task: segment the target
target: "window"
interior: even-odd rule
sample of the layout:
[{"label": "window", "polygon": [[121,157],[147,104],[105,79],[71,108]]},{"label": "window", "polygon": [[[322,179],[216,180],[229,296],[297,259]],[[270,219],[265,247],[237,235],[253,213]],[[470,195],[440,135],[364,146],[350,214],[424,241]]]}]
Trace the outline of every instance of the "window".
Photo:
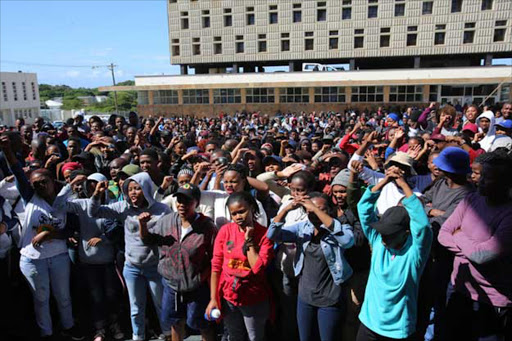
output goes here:
[{"label": "window", "polygon": [[270,6],[269,7],[269,24],[277,24],[278,22],[278,18],[277,5],[272,5]]},{"label": "window", "polygon": [[326,21],[327,17],[327,9],[325,8],[326,6],[326,2],[318,2],[317,5],[317,21]]},{"label": "window", "polygon": [[454,13],[461,12],[462,10],[462,4],[463,0],[452,0],[451,5],[451,12]]},{"label": "window", "polygon": [[493,4],[493,0],[482,0],[482,3],[481,10],[492,10]]},{"label": "window", "polygon": [[390,102],[423,102],[423,86],[419,85],[410,85],[406,86],[390,86],[390,94],[389,98]]},{"label": "window", "polygon": [[172,48],[172,55],[175,56],[179,56],[180,54],[180,46],[178,45],[173,45]]},{"label": "window", "polygon": [[405,14],[405,3],[396,3],[395,6],[395,16],[404,16]]},{"label": "window", "polygon": [[137,95],[138,99],[138,104],[141,105],[148,105],[149,103],[149,98],[148,91],[138,91]]},{"label": "window", "polygon": [[235,47],[236,53],[244,53],[244,42],[236,42]]},{"label": "window", "polygon": [[312,38],[309,38],[305,39],[305,50],[314,50],[314,39]]},{"label": "window", "polygon": [[181,29],[188,29],[189,27],[189,25],[188,12],[181,12]]},{"label": "window", "polygon": [[159,90],[153,92],[153,100],[154,104],[178,104],[178,91],[176,90]]},{"label": "window", "polygon": [[290,51],[290,40],[288,39],[284,39],[286,40],[281,40],[281,51]]},{"label": "window", "polygon": [[247,13],[246,18],[246,25],[255,25],[255,20],[254,7],[247,7],[246,9]]},{"label": "window", "polygon": [[275,88],[248,88],[246,91],[246,103],[275,103],[274,89]]},{"label": "window", "polygon": [[280,102],[283,103],[308,103],[309,101],[309,95],[308,88],[292,87],[290,88],[281,88],[280,91]]},{"label": "window", "polygon": [[505,36],[506,30],[505,28],[496,28],[494,32],[493,41],[494,42],[501,42],[505,40]]},{"label": "window", "polygon": [[327,15],[327,10],[325,9],[318,9],[317,12],[317,21],[326,21]]},{"label": "window", "polygon": [[200,55],[201,53],[200,44],[198,44],[199,42],[199,38],[193,38],[193,42],[192,49],[193,55]]},{"label": "window", "polygon": [[329,40],[329,49],[338,49],[338,45],[339,39],[336,37],[330,37]]},{"label": "window", "polygon": [[445,32],[436,32],[435,35],[434,44],[437,45],[444,45],[445,41]]},{"label": "window", "polygon": [[434,38],[434,45],[443,45],[445,44],[445,40],[446,32],[445,34],[446,26],[445,24],[439,24],[435,26],[435,30],[436,30]]},{"label": "window", "polygon": [[293,11],[293,22],[296,23],[301,22],[302,20],[302,12],[300,10],[297,10]]},{"label": "window", "polygon": [[258,52],[267,52],[267,42],[263,40],[264,41],[258,41]]},{"label": "window", "polygon": [[470,44],[474,42],[475,31],[476,23],[472,22],[473,23],[465,23],[464,27],[465,29],[463,35],[463,43],[466,44]]},{"label": "window", "polygon": [[255,14],[253,13],[249,13],[248,15],[247,13],[246,20],[246,24],[249,25],[254,25],[255,23]]},{"label": "window", "polygon": [[342,103],[346,101],[345,94],[345,87],[318,87],[314,89],[315,94],[314,99],[315,103]]},{"label": "window", "polygon": [[[32,91],[32,96],[33,100],[36,100],[37,98],[36,94],[36,90],[35,83],[33,82],[31,83]],[[5,85],[3,84],[2,84],[3,86]]]},{"label": "window", "polygon": [[506,26],[507,22],[507,20],[499,20],[495,22],[495,26],[497,27]]},{"label": "window", "polygon": [[229,103],[227,104],[236,103],[241,103],[241,96],[240,89],[213,89],[214,104],[222,104]]},{"label": "window", "polygon": [[351,5],[352,1],[350,0],[343,0],[342,3],[342,5]]},{"label": "window", "polygon": [[22,82],[23,99],[25,101],[27,100],[27,96],[26,83],[24,82]]},{"label": "window", "polygon": [[5,82],[2,82],[2,89],[3,99],[6,103],[8,100],[7,87]]},{"label": "window", "polygon": [[232,26],[232,14],[231,16],[232,10],[228,8],[229,9],[224,9],[224,27],[228,27]]},{"label": "window", "polygon": [[352,102],[383,102],[383,86],[360,86],[358,87],[352,87]]},{"label": "window", "polygon": [[362,36],[355,36],[354,39],[354,48],[363,48],[364,46],[364,37]]},{"label": "window", "polygon": [[351,19],[351,7],[344,7],[342,10],[342,20],[347,20]]},{"label": "window", "polygon": [[[406,45],[409,46],[416,46],[417,42],[417,33],[409,33],[407,34],[407,38]],[[408,26],[408,32],[416,32],[417,30],[417,26]]]},{"label": "window", "polygon": [[368,6],[368,18],[377,18],[378,16],[378,6],[376,5],[372,6]]},{"label": "window", "polygon": [[222,43],[214,43],[214,54],[222,54]]},{"label": "window", "polygon": [[438,86],[436,85],[430,85],[429,88],[429,102],[437,102],[438,100]]},{"label": "window", "polygon": [[380,47],[389,47],[390,45],[390,35],[381,35],[380,38]]},{"label": "window", "polygon": [[210,103],[209,98],[209,93],[208,89],[184,89],[183,92],[183,103],[186,104],[208,104]]},{"label": "window", "polygon": [[203,10],[202,13],[202,27],[204,28],[208,28],[211,26],[210,19],[210,15],[209,17],[210,11],[208,10]]},{"label": "window", "polygon": [[17,92],[16,83],[14,82],[12,82],[12,88],[14,97],[14,101],[17,101],[18,99]]},{"label": "window", "polygon": [[433,12],[433,1],[424,1],[422,5],[422,15],[426,15],[434,13]]}]

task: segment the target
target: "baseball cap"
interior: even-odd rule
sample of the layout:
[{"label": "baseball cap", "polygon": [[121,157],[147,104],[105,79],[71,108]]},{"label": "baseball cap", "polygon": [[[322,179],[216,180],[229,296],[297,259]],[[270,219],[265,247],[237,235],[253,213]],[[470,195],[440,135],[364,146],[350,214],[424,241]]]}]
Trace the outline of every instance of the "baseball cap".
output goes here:
[{"label": "baseball cap", "polygon": [[512,129],[512,120],[508,119],[507,119],[495,124],[495,126],[499,126],[505,129]]},{"label": "baseball cap", "polygon": [[278,163],[276,164],[282,165],[282,159],[279,157],[275,155],[271,155],[265,157],[262,162],[264,166],[268,166],[267,165],[272,163],[274,164]]},{"label": "baseball cap", "polygon": [[386,210],[379,221],[371,223],[370,222],[370,226],[383,236],[387,236],[402,230],[408,229],[410,224],[410,219],[409,215],[407,211],[404,207],[400,206],[394,206]]},{"label": "baseball cap", "polygon": [[478,131],[478,126],[476,124],[472,123],[469,122],[464,125],[462,131],[471,131],[471,132],[476,134]]},{"label": "baseball cap", "polygon": [[196,186],[192,184],[187,183],[180,187],[172,196],[177,197],[181,195],[189,199],[196,200],[198,204],[199,202],[201,197],[201,193],[200,189]]},{"label": "baseball cap", "polygon": [[431,136],[431,140],[436,141],[446,141],[446,137],[442,134],[434,134]]},{"label": "baseball cap", "polygon": [[124,166],[119,173],[120,174],[124,174],[130,177],[138,173],[142,172],[142,169],[138,166],[133,164],[129,164],[129,165]]}]

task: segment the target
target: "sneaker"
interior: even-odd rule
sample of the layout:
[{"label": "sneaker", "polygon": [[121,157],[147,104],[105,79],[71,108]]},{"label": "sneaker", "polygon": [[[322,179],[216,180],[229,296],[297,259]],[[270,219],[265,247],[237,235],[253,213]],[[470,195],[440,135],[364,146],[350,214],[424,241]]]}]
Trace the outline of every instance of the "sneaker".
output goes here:
[{"label": "sneaker", "polygon": [[77,328],[75,324],[72,328],[64,330],[64,328],[61,332],[61,334],[63,337],[70,338],[75,341],[79,341],[84,339],[85,338],[84,336],[78,328]]},{"label": "sneaker", "polygon": [[109,328],[111,336],[116,340],[120,340],[124,338],[124,334],[120,327],[119,323],[115,322],[116,323],[111,324]]},{"label": "sneaker", "polygon": [[104,329],[100,329],[95,332],[95,337],[94,335],[93,341],[104,341],[105,339],[105,331]]}]

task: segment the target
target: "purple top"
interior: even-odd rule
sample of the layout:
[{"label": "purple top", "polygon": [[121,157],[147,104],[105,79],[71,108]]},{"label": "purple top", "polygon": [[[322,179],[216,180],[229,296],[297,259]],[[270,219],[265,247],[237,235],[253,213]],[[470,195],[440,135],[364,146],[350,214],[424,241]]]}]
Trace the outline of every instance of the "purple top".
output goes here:
[{"label": "purple top", "polygon": [[442,226],[438,238],[439,242],[455,254],[454,264],[451,281],[457,291],[471,297],[472,300],[490,304],[496,307],[512,307],[512,271],[511,267],[512,253],[512,204],[510,203],[496,207],[492,207],[487,204],[485,198],[477,193],[472,193],[467,196],[457,207],[453,213]]}]

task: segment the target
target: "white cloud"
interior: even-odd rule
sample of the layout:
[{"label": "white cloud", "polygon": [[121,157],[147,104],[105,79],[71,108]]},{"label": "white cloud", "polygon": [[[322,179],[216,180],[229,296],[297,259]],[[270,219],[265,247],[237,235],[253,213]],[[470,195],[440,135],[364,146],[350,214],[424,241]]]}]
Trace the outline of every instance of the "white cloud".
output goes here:
[{"label": "white cloud", "polygon": [[113,48],[111,47],[106,47],[108,48],[97,49],[93,49],[90,54],[93,56],[100,57],[104,57],[109,55],[113,50]]}]

